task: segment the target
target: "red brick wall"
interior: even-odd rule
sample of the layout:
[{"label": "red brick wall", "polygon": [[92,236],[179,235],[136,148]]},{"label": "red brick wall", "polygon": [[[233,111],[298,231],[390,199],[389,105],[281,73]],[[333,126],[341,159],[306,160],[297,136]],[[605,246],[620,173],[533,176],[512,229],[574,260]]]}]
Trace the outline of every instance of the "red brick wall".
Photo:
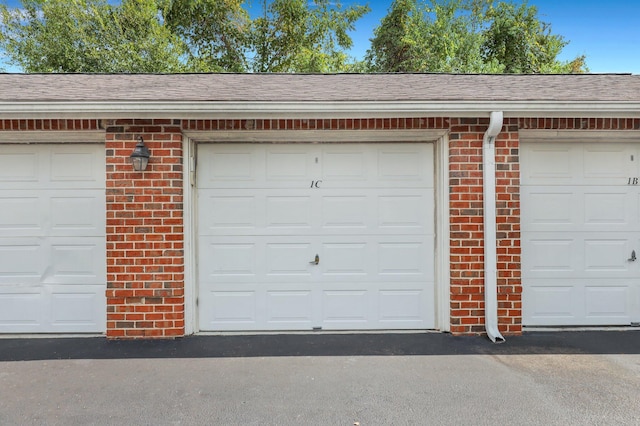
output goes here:
[{"label": "red brick wall", "polygon": [[[482,182],[482,139],[489,123],[488,118],[418,118],[245,120],[0,120],[0,130],[11,131],[46,130],[91,130],[106,129],[107,193],[107,334],[108,338],[171,337],[184,335],[184,251],[182,130],[305,130],[446,129],[450,130],[449,161],[450,261],[451,331],[456,334],[484,333],[484,268]],[[498,261],[498,314],[500,332],[507,334],[521,333],[521,279],[519,173],[519,129],[550,129],[619,130],[640,129],[640,119],[580,118],[508,118],[496,142],[496,173]],[[150,164],[146,172],[134,172],[127,159],[141,135],[152,152]]]},{"label": "red brick wall", "polygon": [[[483,137],[489,124],[489,118],[452,118],[449,153],[450,201],[450,222],[451,332],[457,334],[484,333],[484,237],[483,214]],[[507,120],[496,142],[496,225],[497,233],[498,317],[499,329],[503,334],[521,333],[520,229],[519,190],[519,168],[517,124]]]},{"label": "red brick wall", "polygon": [[531,118],[521,118],[514,121],[514,124],[517,123],[519,129],[538,129],[561,130],[640,130],[640,119],[634,118],[537,118],[533,117]]},{"label": "red brick wall", "polygon": [[207,131],[252,130],[370,130],[393,129],[444,129],[448,128],[449,119],[442,117],[418,117],[414,118],[382,118],[360,119],[267,119],[237,120],[183,120],[182,125],[185,130]]},{"label": "red brick wall", "polygon": [[461,333],[479,333],[483,331],[484,301],[483,291],[484,275],[483,223],[482,140],[490,119],[475,119],[453,118],[451,121],[449,151],[449,177],[450,195],[449,199],[450,225],[450,296],[451,332],[456,334]]},{"label": "red brick wall", "polygon": [[82,120],[60,119],[45,119],[23,120],[14,119],[6,120],[0,119],[0,130],[11,131],[56,130],[62,130],[66,131],[73,130],[97,130],[101,129],[100,120],[92,120],[86,119]]},{"label": "red brick wall", "polygon": [[[106,122],[107,202],[107,338],[168,337],[184,335],[184,253],[182,139],[179,121],[167,120],[114,120]],[[134,172],[128,158],[135,146],[140,135],[152,154],[148,169],[143,172]]]},{"label": "red brick wall", "polygon": [[505,334],[519,334],[522,330],[521,320],[522,316],[521,250],[520,237],[520,177],[518,128],[516,119],[505,119],[503,128],[495,143],[496,153],[496,208],[497,266],[498,322],[499,330]]}]

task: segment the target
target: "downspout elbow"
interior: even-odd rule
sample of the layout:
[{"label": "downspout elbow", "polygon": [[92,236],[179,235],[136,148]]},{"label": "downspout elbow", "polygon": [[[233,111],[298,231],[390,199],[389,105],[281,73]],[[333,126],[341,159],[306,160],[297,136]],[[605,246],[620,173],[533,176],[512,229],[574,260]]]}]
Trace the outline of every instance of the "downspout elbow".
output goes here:
[{"label": "downspout elbow", "polygon": [[485,329],[490,340],[495,343],[501,343],[505,341],[498,328],[497,279],[497,247],[496,224],[496,195],[495,152],[495,140],[503,126],[503,112],[491,112],[489,126],[483,138],[483,168],[484,246],[484,284],[485,306]]}]

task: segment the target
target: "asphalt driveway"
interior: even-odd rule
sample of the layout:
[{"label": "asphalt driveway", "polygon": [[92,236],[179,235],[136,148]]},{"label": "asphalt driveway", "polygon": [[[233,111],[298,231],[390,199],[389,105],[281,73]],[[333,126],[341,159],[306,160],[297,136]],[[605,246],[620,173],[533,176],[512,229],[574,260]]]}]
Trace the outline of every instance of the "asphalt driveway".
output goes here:
[{"label": "asphalt driveway", "polygon": [[107,341],[103,338],[24,339],[0,338],[0,425],[357,425],[640,425],[640,329],[622,331],[531,332],[496,346],[483,337],[457,337],[438,333],[269,335],[251,336],[194,336],[172,341]]}]

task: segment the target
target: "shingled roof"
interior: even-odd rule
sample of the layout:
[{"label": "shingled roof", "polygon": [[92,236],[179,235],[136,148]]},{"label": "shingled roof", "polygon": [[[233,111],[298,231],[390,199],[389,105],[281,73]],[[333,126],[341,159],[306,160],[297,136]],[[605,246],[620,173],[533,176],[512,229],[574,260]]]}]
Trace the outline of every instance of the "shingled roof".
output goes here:
[{"label": "shingled roof", "polygon": [[484,101],[491,100],[514,101],[532,100],[541,101],[640,101],[640,75],[622,74],[532,75],[417,74],[0,74],[0,101],[250,101],[273,101],[302,102],[327,101]]},{"label": "shingled roof", "polygon": [[272,115],[328,115],[332,112],[348,114],[381,114],[385,112],[400,115],[430,112],[445,114],[464,114],[469,111],[501,110],[515,115],[523,112],[534,114],[551,109],[556,115],[565,110],[575,113],[625,113],[640,114],[640,74],[518,75],[440,74],[220,74],[0,74],[0,117],[24,117],[55,113],[61,116],[125,116],[129,114],[181,117],[218,114],[229,116]]}]

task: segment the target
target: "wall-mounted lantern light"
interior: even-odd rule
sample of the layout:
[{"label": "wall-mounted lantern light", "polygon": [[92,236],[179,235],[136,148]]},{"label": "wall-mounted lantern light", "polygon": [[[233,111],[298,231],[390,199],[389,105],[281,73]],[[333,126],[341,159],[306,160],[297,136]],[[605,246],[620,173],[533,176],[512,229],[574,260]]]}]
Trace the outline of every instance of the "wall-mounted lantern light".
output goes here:
[{"label": "wall-mounted lantern light", "polygon": [[143,138],[139,136],[137,145],[133,151],[130,156],[130,160],[133,166],[134,171],[142,171],[146,170],[150,156],[150,150],[145,146]]}]

